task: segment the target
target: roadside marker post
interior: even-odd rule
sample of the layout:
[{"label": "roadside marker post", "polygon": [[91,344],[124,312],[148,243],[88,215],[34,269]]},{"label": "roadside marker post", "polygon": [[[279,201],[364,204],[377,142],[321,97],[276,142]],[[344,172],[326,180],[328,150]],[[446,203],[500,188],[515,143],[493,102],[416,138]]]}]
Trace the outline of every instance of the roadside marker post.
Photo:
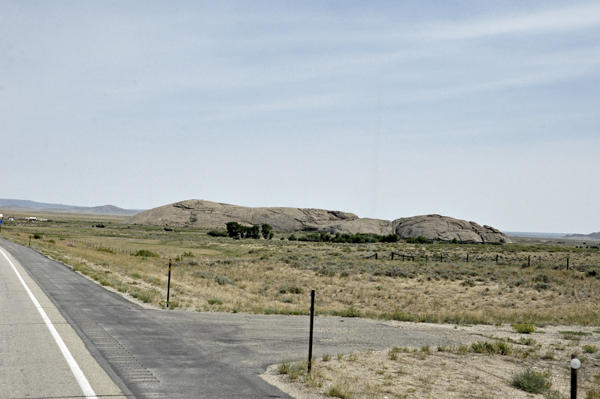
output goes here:
[{"label": "roadside marker post", "polygon": [[310,318],[310,322],[309,341],[308,364],[307,372],[309,373],[311,372],[312,360],[312,355],[313,337],[314,315],[315,290],[311,290],[311,297]]},{"label": "roadside marker post", "polygon": [[571,369],[571,394],[570,398],[572,399],[576,399],[577,397],[577,373],[578,369],[581,367],[581,360],[577,359],[575,354],[574,353],[571,357],[570,365]]},{"label": "roadside marker post", "polygon": [[167,297],[166,306],[167,310],[169,307],[170,289],[171,272],[172,268],[172,261],[173,260],[169,259],[168,278]]}]

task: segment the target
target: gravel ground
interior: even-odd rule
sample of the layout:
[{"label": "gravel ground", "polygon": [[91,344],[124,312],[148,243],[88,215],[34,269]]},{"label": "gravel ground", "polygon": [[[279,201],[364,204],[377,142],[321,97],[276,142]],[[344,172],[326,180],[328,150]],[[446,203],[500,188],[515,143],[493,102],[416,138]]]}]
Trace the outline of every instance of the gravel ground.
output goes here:
[{"label": "gravel ground", "polygon": [[[593,351],[594,347],[600,347],[600,330],[596,327],[548,326],[529,334],[516,333],[510,325],[493,326],[487,325],[461,326],[434,324],[387,322],[399,331],[417,332],[438,338],[443,351],[438,351],[437,344],[430,345],[428,351],[421,347],[405,347],[394,350],[370,351],[361,351],[341,356],[334,354],[325,362],[321,357],[315,361],[311,378],[301,375],[292,381],[289,375],[280,375],[277,365],[272,365],[262,377],[267,381],[294,397],[300,399],[328,398],[327,392],[345,394],[352,398],[527,398],[538,397],[569,398],[570,380],[570,371],[568,363],[572,353],[582,359],[583,365],[579,372],[579,396],[595,398],[600,396],[590,396],[589,391],[600,393],[600,352],[588,353],[583,348]],[[531,395],[512,386],[513,376],[528,368],[545,375],[552,386],[544,395]],[[497,354],[467,352],[473,343],[484,342],[505,342],[511,345],[511,353],[505,356]],[[444,342],[458,342],[464,346],[462,350],[445,346]]]}]

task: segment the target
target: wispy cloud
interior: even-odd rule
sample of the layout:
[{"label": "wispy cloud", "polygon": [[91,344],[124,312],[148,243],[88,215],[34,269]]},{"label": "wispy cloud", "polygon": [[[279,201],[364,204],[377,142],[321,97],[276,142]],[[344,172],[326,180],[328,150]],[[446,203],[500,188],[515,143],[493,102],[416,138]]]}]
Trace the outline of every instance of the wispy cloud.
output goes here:
[{"label": "wispy cloud", "polygon": [[580,29],[600,25],[600,5],[591,3],[587,5],[576,5],[533,12],[523,15],[516,14],[509,16],[488,18],[474,22],[440,23],[436,26],[430,26],[428,32],[424,32],[424,37],[440,40],[448,40],[482,38],[488,36],[517,33],[542,33],[550,31],[573,29]]}]

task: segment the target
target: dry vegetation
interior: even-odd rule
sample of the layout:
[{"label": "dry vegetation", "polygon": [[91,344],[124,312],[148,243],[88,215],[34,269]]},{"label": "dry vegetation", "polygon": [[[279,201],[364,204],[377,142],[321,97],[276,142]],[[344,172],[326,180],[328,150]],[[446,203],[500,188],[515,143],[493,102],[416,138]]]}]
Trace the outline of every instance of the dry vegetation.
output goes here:
[{"label": "dry vegetation", "polygon": [[[597,325],[599,320],[600,276],[600,251],[597,244],[542,242],[495,245],[378,243],[374,244],[348,244],[316,243],[282,240],[288,234],[277,234],[273,240],[234,239],[208,236],[205,230],[182,228],[172,232],[155,227],[125,225],[114,219],[110,220],[61,220],[33,223],[5,223],[1,236],[26,245],[32,234],[31,246],[100,282],[152,304],[163,306],[166,295],[168,259],[173,259],[172,306],[188,310],[261,313],[308,314],[310,289],[315,289],[317,314],[375,318],[404,321],[456,323],[513,323]],[[367,258],[377,252],[378,258]],[[571,266],[566,269],[567,257]],[[391,252],[397,253],[392,261]]]}]

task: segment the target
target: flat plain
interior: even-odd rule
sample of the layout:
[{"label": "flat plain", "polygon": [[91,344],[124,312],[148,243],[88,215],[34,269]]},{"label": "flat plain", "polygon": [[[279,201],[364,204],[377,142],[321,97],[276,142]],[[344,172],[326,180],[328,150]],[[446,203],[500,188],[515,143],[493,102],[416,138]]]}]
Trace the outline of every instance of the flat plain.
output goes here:
[{"label": "flat plain", "polygon": [[[539,333],[558,326],[558,331],[573,331],[595,337],[600,319],[600,250],[599,243],[561,240],[521,239],[517,243],[503,245],[438,243],[418,244],[404,242],[350,244],[289,241],[290,233],[276,233],[272,240],[234,239],[207,235],[208,231],[183,227],[168,231],[162,228],[124,224],[122,218],[79,218],[49,215],[50,222],[24,222],[4,223],[2,237],[34,248],[99,282],[154,307],[165,307],[169,258],[172,262],[170,307],[185,311],[236,312],[260,314],[308,314],[311,290],[316,290],[316,314],[325,316],[364,317],[394,323],[402,322],[425,326],[436,323],[457,328],[475,326],[510,331],[513,324],[531,324]],[[448,365],[467,360],[469,356],[489,356],[492,361],[509,361],[514,367],[537,361],[555,361],[559,369],[572,352],[587,356],[591,366],[597,370],[593,341],[572,340],[578,335],[559,335],[547,342],[535,336],[532,341],[490,332],[482,340],[481,347],[431,348],[392,348],[382,353],[332,354],[332,359],[319,359],[321,372],[300,379],[308,389],[333,397],[435,397],[439,380],[405,370],[390,374],[398,359],[414,359]],[[349,389],[361,385],[351,381],[348,367],[359,364],[367,371],[372,364],[373,378],[382,383],[368,383],[360,389]],[[586,381],[590,399],[594,397],[599,376],[590,371]],[[511,347],[508,358],[494,347],[499,341]],[[411,391],[391,389],[393,385],[412,386]],[[414,383],[400,383],[400,377],[416,379]],[[559,391],[547,391],[546,396],[561,397]],[[347,376],[341,382],[335,373]],[[441,375],[439,369],[431,375]],[[297,379],[287,381],[297,385]]]}]

